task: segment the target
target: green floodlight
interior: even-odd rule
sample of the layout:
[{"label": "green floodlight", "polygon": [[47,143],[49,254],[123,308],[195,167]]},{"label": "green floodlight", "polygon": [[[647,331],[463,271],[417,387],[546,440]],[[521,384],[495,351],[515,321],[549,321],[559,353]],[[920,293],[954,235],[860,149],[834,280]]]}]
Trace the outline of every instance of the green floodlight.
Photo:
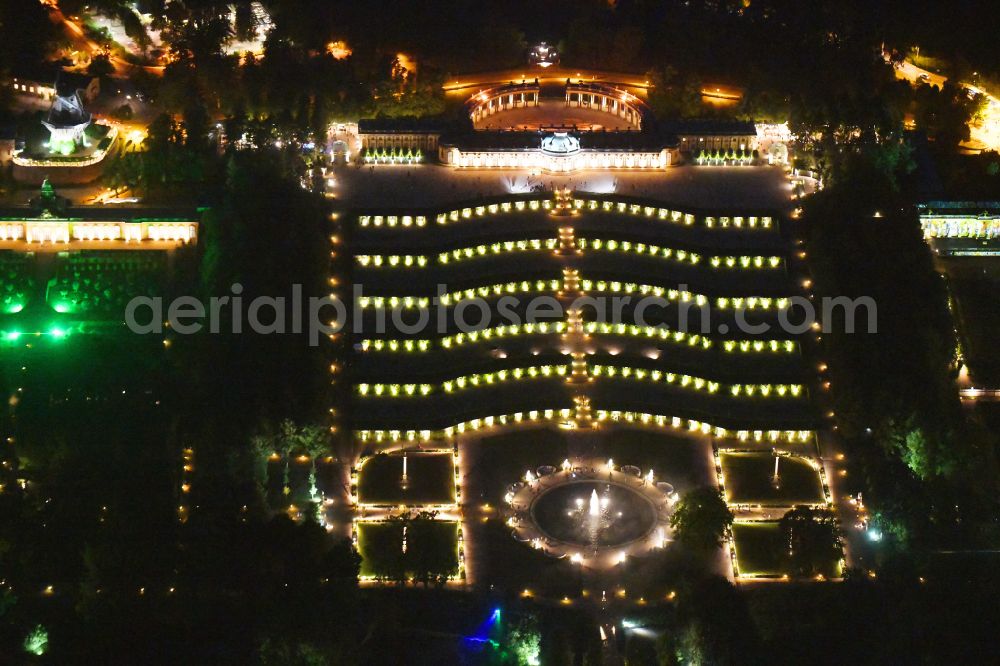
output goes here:
[{"label": "green floodlight", "polygon": [[47,630],[43,626],[39,624],[27,635],[23,643],[23,647],[25,651],[36,656],[42,656],[47,652],[49,639]]},{"label": "green floodlight", "polygon": [[66,303],[62,302],[57,302],[52,308],[58,313],[65,313],[69,311],[69,307]]},{"label": "green floodlight", "polygon": [[61,339],[65,338],[67,334],[67,330],[57,327],[53,327],[49,329],[48,334],[52,337],[56,339]]},{"label": "green floodlight", "polygon": [[6,309],[6,314],[15,314],[21,312],[24,308],[24,304],[19,302],[15,303],[11,303]]},{"label": "green floodlight", "polygon": [[15,342],[21,337],[21,332],[16,330],[11,330],[13,331],[8,331],[4,333],[4,341]]}]

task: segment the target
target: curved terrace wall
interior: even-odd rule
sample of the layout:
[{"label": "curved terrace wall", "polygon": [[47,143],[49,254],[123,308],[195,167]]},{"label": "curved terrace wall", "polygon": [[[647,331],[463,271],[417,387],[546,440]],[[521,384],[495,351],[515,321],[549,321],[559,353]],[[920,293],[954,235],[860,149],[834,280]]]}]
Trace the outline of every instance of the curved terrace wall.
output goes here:
[{"label": "curved terrace wall", "polygon": [[[808,438],[814,419],[795,338],[777,335],[756,338],[693,333],[666,323],[639,326],[626,310],[624,322],[589,318],[578,326],[593,348],[582,369],[572,369],[565,340],[570,330],[565,320],[529,325],[496,325],[482,331],[406,334],[393,330],[375,334],[368,328],[356,336],[355,395],[359,409],[358,438],[377,442],[453,436],[466,428],[515,426],[545,404],[552,413],[535,419],[568,420],[574,391],[568,380],[581,370],[592,385],[593,411],[604,419],[645,419],[655,427],[682,427],[755,442]],[[619,197],[586,196],[569,199],[568,215],[553,217],[557,207],[553,199],[532,196],[405,213],[362,211],[355,216],[353,274],[366,292],[357,302],[367,325],[378,311],[430,308],[438,281],[448,285],[440,302],[449,313],[472,298],[485,299],[492,311],[503,296],[564,296],[577,290],[593,296],[657,296],[679,311],[682,304],[695,309],[711,307],[713,319],[727,320],[737,308],[771,321],[797,292],[786,271],[787,246],[779,234],[777,213],[765,211],[743,212],[701,210]],[[575,237],[575,254],[568,265],[563,257],[566,224],[588,229]],[[531,371],[543,358],[549,374]],[[510,414],[508,424],[489,414]],[[572,281],[564,269],[572,264]]]}]

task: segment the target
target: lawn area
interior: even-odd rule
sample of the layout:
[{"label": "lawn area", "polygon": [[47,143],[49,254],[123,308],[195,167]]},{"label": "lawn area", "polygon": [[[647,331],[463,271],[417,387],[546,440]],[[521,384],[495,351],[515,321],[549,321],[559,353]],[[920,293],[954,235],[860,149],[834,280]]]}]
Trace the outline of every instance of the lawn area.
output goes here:
[{"label": "lawn area", "polygon": [[805,459],[792,456],[782,456],[779,465],[779,484],[776,488],[772,482],[774,471],[774,456],[769,452],[746,452],[722,451],[720,456],[728,502],[782,506],[824,502],[822,483],[819,472]]},{"label": "lawn area", "polygon": [[411,453],[406,453],[408,486],[405,490],[401,484],[404,456],[400,454],[379,454],[365,461],[358,473],[358,496],[361,503],[399,505],[450,504],[456,501],[453,455],[449,453]]},{"label": "lawn area", "polygon": [[362,522],[356,525],[358,536],[358,551],[362,558],[360,572],[362,576],[388,575],[397,560],[390,555],[390,551],[397,553],[401,551],[402,541],[402,527],[392,523]]},{"label": "lawn area", "polygon": [[408,530],[406,554],[402,558],[403,529],[401,524],[392,522],[359,522],[356,526],[358,533],[358,549],[362,559],[361,576],[392,577],[394,571],[401,570],[411,574],[414,562],[425,557],[439,556],[448,561],[449,575],[458,574],[458,539],[459,523],[450,521],[423,521],[419,530]]},{"label": "lawn area", "polygon": [[510,528],[500,519],[491,519],[486,522],[468,522],[466,538],[468,544],[469,568],[474,574],[477,585],[515,592],[529,589],[538,594],[557,598],[563,596],[579,596],[581,585],[580,570],[567,559],[555,559],[538,550],[517,541],[512,537]]},{"label": "lawn area", "polygon": [[733,529],[739,570],[742,576],[748,574],[779,576],[785,573],[783,565],[785,546],[778,522],[760,522],[734,523]]},{"label": "lawn area", "polygon": [[467,461],[465,485],[470,491],[463,501],[468,503],[481,501],[499,503],[503,500],[507,486],[521,478],[527,469],[535,470],[540,465],[558,465],[568,454],[566,437],[562,431],[552,428],[536,428],[508,432],[475,440],[467,440],[463,453]]},{"label": "lawn area", "polygon": [[[778,521],[763,521],[761,522],[735,522],[732,527],[739,570],[741,575],[772,576],[781,576],[792,572],[788,561],[787,544]],[[839,564],[839,555],[826,561],[814,561],[815,570],[829,577],[841,575]]]}]

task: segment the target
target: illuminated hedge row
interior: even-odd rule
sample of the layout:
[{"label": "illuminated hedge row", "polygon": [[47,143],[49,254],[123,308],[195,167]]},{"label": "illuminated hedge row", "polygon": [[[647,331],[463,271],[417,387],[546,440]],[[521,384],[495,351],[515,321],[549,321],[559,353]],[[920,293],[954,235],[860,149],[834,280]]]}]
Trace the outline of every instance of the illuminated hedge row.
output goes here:
[{"label": "illuminated hedge row", "polygon": [[[522,200],[470,207],[440,213],[435,216],[436,223],[442,225],[474,217],[482,217],[488,214],[493,215],[503,212],[549,210],[552,206],[552,199],[547,199]],[[422,215],[362,215],[357,218],[360,227],[424,227],[427,223],[427,217]]]},{"label": "illuminated hedge row", "polygon": [[[602,280],[580,279],[580,286],[584,292],[620,294],[634,294],[664,298],[669,301],[692,302],[699,306],[707,305],[710,297],[690,291],[614,280]],[[557,292],[562,288],[562,280],[512,281],[454,291],[440,297],[440,305],[447,306],[453,305],[464,299],[485,298],[497,296],[534,293]],[[786,309],[790,303],[787,297],[742,296],[738,297],[719,297],[715,299],[715,307],[722,309],[729,308],[755,310]],[[401,296],[361,296],[358,301],[360,308],[430,308],[433,299],[429,297]]]},{"label": "illuminated hedge row", "polygon": [[733,438],[743,441],[794,441],[805,442],[813,435],[815,431],[803,430],[783,430],[727,429],[696,420],[638,412],[613,410],[595,410],[595,418],[600,422],[607,421],[633,423],[651,426],[668,427],[711,435],[717,438]]},{"label": "illuminated hedge row", "polygon": [[[681,211],[633,203],[596,200],[574,199],[574,208],[578,209],[601,210],[607,212],[624,213],[667,221],[690,226],[695,225],[696,217],[692,214]],[[771,229],[773,222],[773,218],[769,216],[706,216],[700,219],[700,225],[710,228],[763,229]]]},{"label": "illuminated hedge row", "polygon": [[357,264],[363,267],[411,267],[415,266],[421,268],[425,267],[428,262],[428,257],[424,255],[356,255],[355,260]]},{"label": "illuminated hedge row", "polygon": [[459,261],[492,255],[522,251],[555,250],[558,246],[558,239],[537,239],[499,242],[488,245],[483,244],[473,247],[468,247],[456,249],[438,254],[438,262],[445,265],[451,261]]},{"label": "illuminated hedge row", "polygon": [[[545,334],[556,334],[563,333],[566,329],[566,324],[562,322],[542,322],[538,323],[514,324],[475,331],[465,332],[443,337],[438,339],[441,348],[447,349],[490,339],[528,335]],[[429,351],[434,344],[435,340],[429,339],[366,339],[361,342],[362,351],[417,352]]]},{"label": "illuminated hedge row", "polygon": [[[662,340],[695,347],[699,346],[707,350],[717,343],[708,337],[701,335],[672,330],[665,326],[641,326],[632,324],[587,322],[584,326],[585,331],[590,334],[613,335],[628,335],[634,337],[643,337]],[[791,353],[797,349],[797,344],[792,340],[723,340],[723,348],[726,352],[757,353],[765,351]]]},{"label": "illuminated hedge row", "polygon": [[542,366],[532,366],[507,370],[501,370],[489,373],[480,373],[459,377],[454,380],[446,381],[441,385],[446,394],[465,389],[491,385],[508,381],[518,381],[524,379],[531,379],[564,376],[568,371],[568,365],[544,365]]},{"label": "illuminated hedge row", "polygon": [[388,384],[378,383],[373,384],[365,383],[360,383],[355,386],[355,390],[357,394],[363,397],[419,397],[429,395],[433,389],[433,385],[428,383],[407,383],[403,384],[395,383]]},{"label": "illuminated hedge row", "polygon": [[422,151],[419,149],[414,150],[410,148],[405,149],[399,148],[393,148],[388,150],[384,149],[366,149],[363,158],[366,163],[373,164],[411,164],[420,163],[424,159]]},{"label": "illuminated hedge row", "polygon": [[[499,242],[455,249],[437,254],[437,263],[444,264],[493,255],[515,252],[545,250],[554,250],[558,245],[558,239],[532,239],[526,240]],[[425,255],[355,255],[356,262],[363,267],[414,267],[422,268],[428,265],[430,258]]]},{"label": "illuminated hedge row", "polygon": [[566,329],[566,322],[540,322],[496,327],[479,331],[472,331],[465,333],[459,333],[441,338],[441,346],[446,349],[450,349],[453,345],[457,347],[466,344],[473,344],[481,340],[524,335],[531,335],[562,334]]},{"label": "illuminated hedge row", "polygon": [[[575,243],[580,249],[587,250],[629,253],[698,265],[703,257],[698,253],[650,244],[612,239],[578,238]],[[437,255],[438,264],[444,264],[478,258],[516,252],[547,250],[553,251],[558,248],[559,240],[554,239],[532,239],[498,242],[454,249]],[[741,269],[775,269],[781,266],[782,260],[780,256],[740,255],[736,256],[708,256],[708,263],[712,268]],[[362,267],[412,267],[425,268],[430,262],[428,255],[356,255],[355,260]]]},{"label": "illuminated hedge row", "polygon": [[[359,441],[381,443],[430,441],[437,436],[449,438],[466,433],[510,426],[529,425],[551,422],[565,422],[573,417],[573,410],[569,408],[556,409],[541,409],[496,416],[489,416],[458,423],[440,430],[418,429],[403,430],[395,429],[380,430],[376,429],[355,431],[355,436]],[[816,432],[808,430],[746,429],[728,429],[697,420],[632,411],[606,410],[596,410],[593,415],[598,422],[624,423],[701,433],[723,439],[736,439],[740,441],[797,442],[807,442]]]},{"label": "illuminated hedge row", "polygon": [[358,217],[358,223],[360,227],[395,227],[399,226],[404,227],[424,227],[427,223],[427,217],[423,215],[389,215],[385,216],[381,215],[363,215]]},{"label": "illuminated hedge row", "polygon": [[536,423],[557,420],[565,420],[571,418],[573,410],[568,408],[560,409],[540,409],[497,416],[489,416],[460,423],[440,430],[420,429],[412,429],[358,430],[354,432],[356,438],[362,442],[373,441],[377,443],[405,441],[409,442],[422,441],[429,441],[436,436],[450,437],[464,432],[525,423]]},{"label": "illuminated hedge row", "polygon": [[797,342],[790,340],[727,340],[723,342],[723,349],[727,352],[740,352],[744,353],[753,352],[764,352],[764,351],[792,353],[796,351],[797,347]]},{"label": "illuminated hedge row", "polygon": [[[723,385],[718,382],[684,374],[639,368],[595,364],[588,367],[589,374],[593,377],[601,377],[631,379],[642,381],[660,382],[675,385],[695,391],[705,390],[710,394],[718,393]],[[761,397],[799,397],[802,393],[802,386],[798,384],[735,384],[727,387],[732,396]]]},{"label": "illuminated hedge row", "polygon": [[[515,281],[459,290],[440,296],[440,305],[449,306],[463,300],[496,296],[535,293],[555,292],[561,288],[562,280]],[[378,309],[388,306],[392,308],[429,308],[432,304],[433,299],[429,297],[397,296],[374,297],[362,296],[357,302],[362,309],[373,308]]]},{"label": "illuminated hedge row", "polygon": [[363,397],[381,397],[396,398],[421,397],[440,390],[446,393],[451,393],[469,388],[475,388],[513,381],[564,376],[568,371],[568,365],[542,365],[500,370],[494,372],[469,374],[445,381],[439,385],[424,383],[417,384],[381,383],[360,383],[355,386],[356,393]]},{"label": "illuminated hedge row", "polygon": [[[598,251],[620,252],[673,260],[682,263],[697,265],[701,262],[702,256],[694,252],[638,242],[624,241],[609,239],[599,239],[577,238],[576,245],[582,249],[590,249]],[[708,258],[708,262],[713,268],[772,269],[780,267],[783,260],[778,256],[757,256],[742,255],[738,256],[712,256]]]},{"label": "illuminated hedge row", "polygon": [[[598,210],[646,217],[691,226],[697,223],[707,228],[741,229],[764,230],[772,228],[774,219],[770,216],[706,216],[698,218],[692,213],[665,208],[621,201],[586,199],[574,199],[573,206],[576,210]],[[438,213],[435,217],[436,224],[444,225],[465,220],[503,213],[527,211],[551,210],[554,204],[551,198],[512,201],[466,207]],[[427,217],[422,215],[362,215],[357,218],[360,227],[424,227],[427,223]]]},{"label": "illuminated hedge row", "polygon": [[533,211],[544,210],[550,210],[553,206],[553,201],[549,198],[543,199],[521,200],[510,202],[506,202],[463,208],[437,214],[436,219],[437,224],[442,225],[467,219],[489,215],[495,215],[499,213],[506,213],[514,211],[519,212],[527,210]]},{"label": "illuminated hedge row", "polygon": [[389,352],[405,352],[409,353],[418,352],[425,352],[430,350],[433,341],[429,339],[363,339],[360,344],[362,351]]},{"label": "illuminated hedge row", "polygon": [[751,150],[741,149],[738,151],[735,149],[712,150],[701,150],[695,161],[700,165],[715,165],[738,164],[743,165],[750,164],[759,159],[759,154],[757,150]]},{"label": "illuminated hedge row", "polygon": [[[446,393],[522,380],[565,376],[569,369],[567,365],[544,365],[500,370],[493,372],[469,374],[445,381],[439,385],[424,383],[359,383],[355,388],[357,394],[364,397],[400,398],[421,397],[442,391]],[[670,384],[694,391],[706,391],[710,394],[717,394],[723,387],[733,396],[772,398],[800,397],[804,388],[799,384],[736,384],[727,386],[711,380],[685,374],[625,366],[595,364],[587,366],[589,375],[596,378],[605,377]]]},{"label": "illuminated hedge row", "polygon": [[[447,336],[437,339],[365,339],[360,342],[362,351],[371,352],[427,352],[438,345],[442,348],[449,349],[486,340],[532,335],[563,334],[566,330],[566,322],[541,322],[539,323],[514,324]],[[586,322],[583,330],[588,334],[640,337],[707,349],[711,349],[717,342],[706,336],[671,330],[665,326],[639,326],[633,324]],[[724,351],[742,353],[795,353],[798,344],[792,340],[766,340],[724,340],[722,346]]]},{"label": "illuminated hedge row", "polygon": [[[706,306],[710,300],[707,296],[686,290],[681,290],[653,285],[639,284],[631,282],[623,282],[615,280],[602,280],[580,279],[580,285],[584,292],[636,294],[664,298],[670,301],[689,302],[693,301],[697,306]],[[784,310],[789,304],[789,299],[784,297],[773,297],[747,296],[745,297],[719,297],[715,299],[715,307],[722,309],[732,307],[737,309],[744,308],[750,310],[761,309],[766,310],[775,308]]]}]

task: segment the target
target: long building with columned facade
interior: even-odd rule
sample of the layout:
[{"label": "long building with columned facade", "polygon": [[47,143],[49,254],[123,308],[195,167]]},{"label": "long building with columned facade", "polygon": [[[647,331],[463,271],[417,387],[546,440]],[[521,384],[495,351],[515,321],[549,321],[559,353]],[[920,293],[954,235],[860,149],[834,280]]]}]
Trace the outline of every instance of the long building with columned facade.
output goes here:
[{"label": "long building with columned facade", "polygon": [[761,159],[757,150],[761,147],[756,124],[746,121],[703,120],[658,121],[644,98],[645,89],[622,75],[622,81],[568,78],[555,82],[536,78],[489,85],[470,92],[463,105],[464,118],[450,121],[443,118],[379,118],[358,121],[359,159],[370,164],[410,164],[429,161],[460,169],[525,169],[547,173],[565,173],[589,169],[661,170],[677,165],[687,157],[700,157],[702,162],[743,164]]}]

